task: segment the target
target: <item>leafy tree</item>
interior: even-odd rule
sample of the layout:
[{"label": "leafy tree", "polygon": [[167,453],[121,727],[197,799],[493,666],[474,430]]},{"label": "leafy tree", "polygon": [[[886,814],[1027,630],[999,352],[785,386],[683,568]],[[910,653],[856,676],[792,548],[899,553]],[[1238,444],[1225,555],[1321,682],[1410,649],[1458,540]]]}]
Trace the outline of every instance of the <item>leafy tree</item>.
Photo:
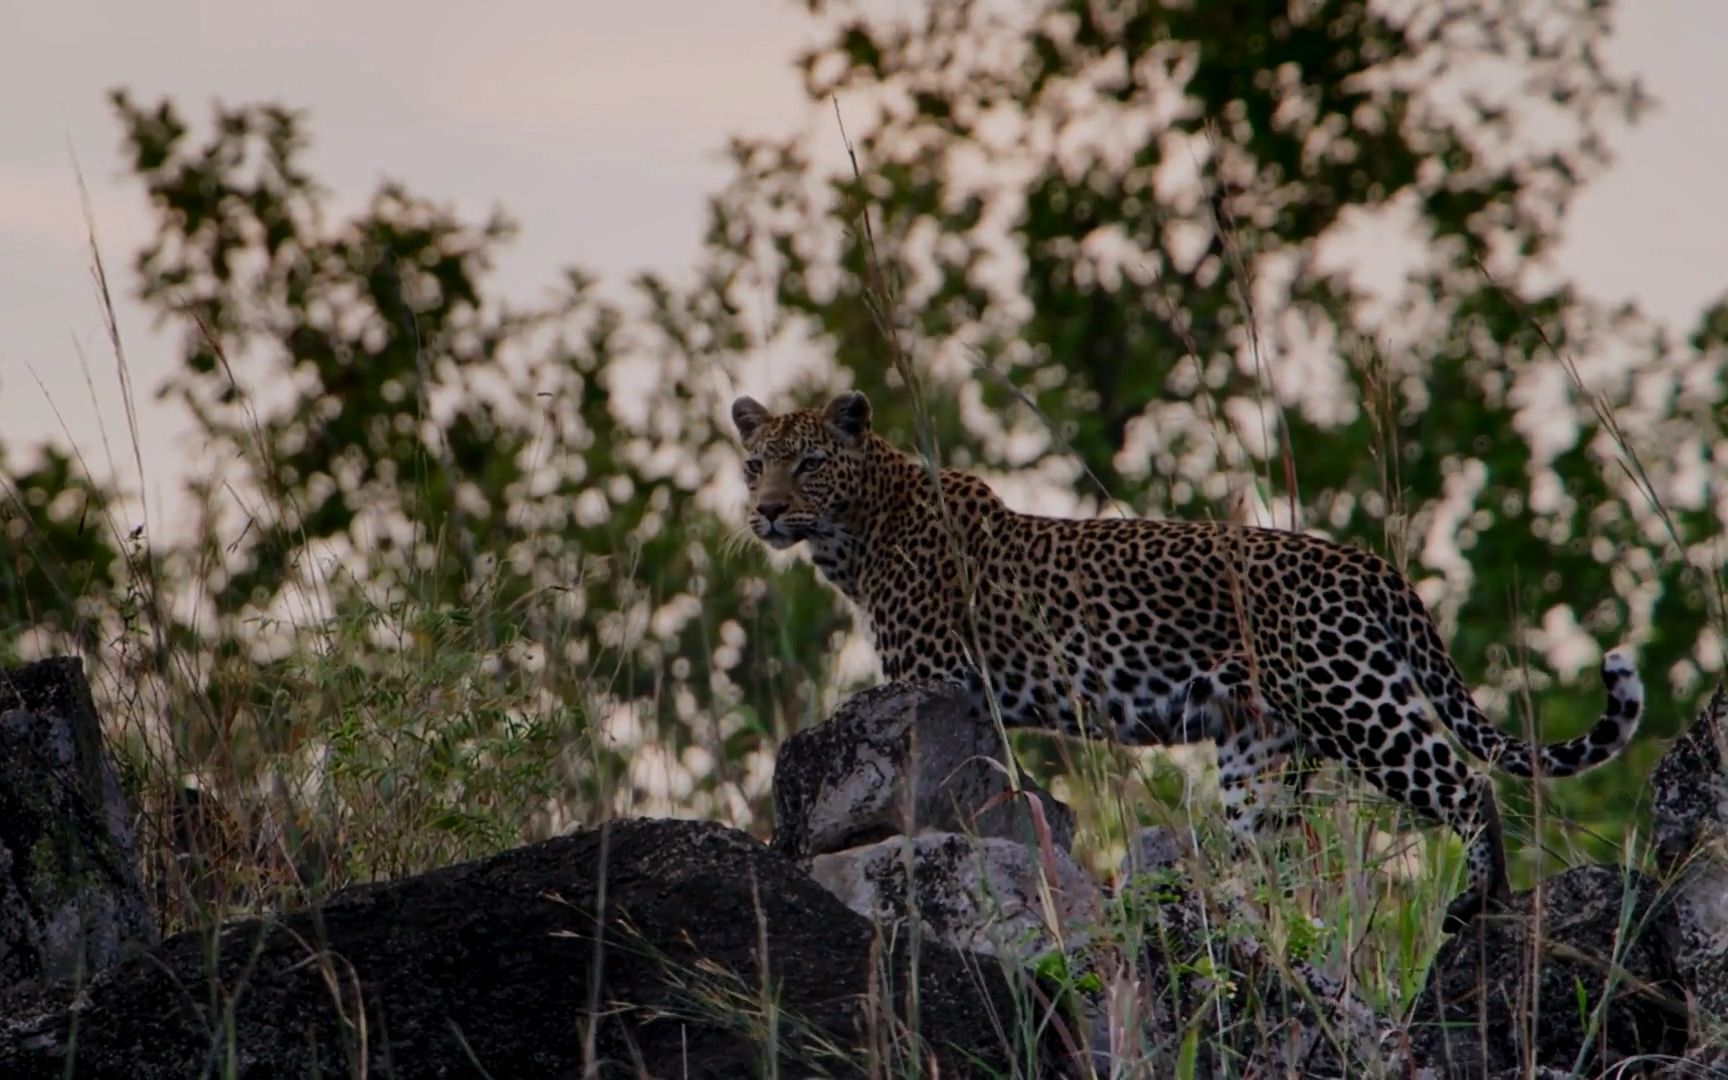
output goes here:
[{"label": "leafy tree", "polygon": [[[267,902],[282,884],[400,873],[498,847],[515,836],[619,812],[703,812],[745,821],[766,801],[767,751],[780,724],[813,714],[827,639],[841,624],[817,588],[769,589],[760,559],[743,557],[708,488],[736,468],[711,422],[727,405],[709,361],[742,340],[710,298],[643,278],[627,310],[573,269],[547,304],[514,308],[488,292],[490,261],[515,228],[501,213],[475,225],[392,181],[355,214],[341,216],[301,163],[308,140],[303,116],[277,105],[220,107],[200,134],[169,101],[144,106],[121,90],[112,95],[128,159],[156,214],[156,237],[136,258],[138,294],[180,343],[180,365],[159,389],[193,417],[203,452],[188,473],[189,514],[168,540],[124,534],[110,518],[116,495],[86,481],[66,454],[51,448],[31,471],[4,468],[6,651],[29,629],[44,630],[107,666],[153,839],[168,858],[157,871],[166,911],[188,904]],[[627,370],[648,365],[651,399]]]},{"label": "leafy tree", "polygon": [[64,449],[51,444],[40,447],[35,465],[27,468],[13,465],[0,445],[0,549],[6,554],[0,560],[0,663],[17,664],[23,636],[32,631],[67,641],[84,650],[99,650],[118,629],[109,616],[119,607],[126,575],[110,518],[115,501],[114,493],[93,482]]},{"label": "leafy tree", "polygon": [[[680,746],[693,724],[689,700],[768,703],[787,690],[767,664],[742,662],[749,640],[765,641],[759,570],[721,555],[724,528],[711,516],[688,516],[683,508],[726,462],[712,453],[691,459],[683,453],[714,435],[699,417],[716,407],[687,328],[717,320],[651,280],[641,283],[642,313],[635,326],[577,270],[548,307],[518,310],[485,293],[492,256],[514,229],[500,214],[476,227],[388,182],[359,215],[332,222],[326,195],[298,163],[306,142],[303,117],[277,106],[218,108],[210,134],[200,143],[170,103],[141,107],[122,91],[114,96],[132,163],[158,214],[158,237],[137,259],[141,296],[182,339],[180,370],[161,388],[192,412],[209,452],[191,487],[199,521],[177,572],[205,585],[204,640],[220,659],[255,655],[260,637],[318,628],[329,613],[403,602],[462,613],[499,647],[501,662],[543,669],[546,689],[575,700],[601,693],[597,708],[647,707]],[[613,385],[622,358],[651,349],[658,357],[652,409],[632,426],[619,420]],[[760,723],[717,729],[710,720],[704,738],[733,741],[731,758],[767,731]],[[715,651],[726,635],[746,639],[722,654],[726,670],[716,670]],[[233,692],[257,693],[243,675]]]}]

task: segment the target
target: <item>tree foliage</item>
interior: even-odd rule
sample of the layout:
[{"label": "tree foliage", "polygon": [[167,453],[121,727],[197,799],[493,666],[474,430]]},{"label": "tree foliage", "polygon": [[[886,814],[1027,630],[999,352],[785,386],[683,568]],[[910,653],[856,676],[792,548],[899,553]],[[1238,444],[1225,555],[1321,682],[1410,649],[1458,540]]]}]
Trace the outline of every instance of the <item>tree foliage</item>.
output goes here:
[{"label": "tree foliage", "polygon": [[[210,465],[192,479],[196,545],[180,552],[182,575],[205,584],[199,636],[219,656],[253,655],[263,627],[319,627],[329,613],[401,604],[464,612],[500,650],[499,664],[532,666],[547,692],[609,708],[645,709],[690,741],[700,701],[710,743],[742,736],[713,726],[711,703],[735,707],[747,691],[770,702],[782,691],[766,663],[743,663],[752,638],[761,639],[758,569],[723,556],[720,519],[688,508],[723,462],[702,443],[714,436],[690,415],[713,397],[695,362],[677,363],[703,313],[649,281],[634,325],[577,270],[546,307],[514,308],[487,294],[485,274],[514,227],[499,214],[477,226],[389,181],[358,214],[340,218],[298,161],[306,142],[303,117],[272,105],[222,109],[201,143],[169,102],[142,108],[122,92],[115,97],[133,167],[158,213],[158,237],[137,259],[141,296],[181,338],[181,367],[162,387],[196,417]],[[611,385],[629,351],[657,353],[655,392],[646,416],[624,424]]]}]

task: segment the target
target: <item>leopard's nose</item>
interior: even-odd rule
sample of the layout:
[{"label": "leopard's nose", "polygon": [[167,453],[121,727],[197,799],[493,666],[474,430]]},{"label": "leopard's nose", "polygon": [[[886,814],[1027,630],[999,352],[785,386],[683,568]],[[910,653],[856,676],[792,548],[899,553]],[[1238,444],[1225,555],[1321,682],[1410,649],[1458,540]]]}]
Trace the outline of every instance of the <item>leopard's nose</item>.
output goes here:
[{"label": "leopard's nose", "polygon": [[774,522],[788,508],[788,503],[782,499],[773,501],[763,501],[758,504],[758,512],[770,523]]}]

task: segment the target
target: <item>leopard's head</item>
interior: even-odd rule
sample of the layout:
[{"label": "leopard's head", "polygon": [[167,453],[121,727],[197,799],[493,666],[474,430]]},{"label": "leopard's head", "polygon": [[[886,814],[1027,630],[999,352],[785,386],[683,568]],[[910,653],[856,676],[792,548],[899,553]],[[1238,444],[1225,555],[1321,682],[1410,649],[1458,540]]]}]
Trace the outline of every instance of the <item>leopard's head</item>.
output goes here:
[{"label": "leopard's head", "polygon": [[831,539],[845,533],[848,512],[857,505],[865,475],[871,412],[869,401],[863,393],[851,392],[839,396],[822,409],[799,410],[776,416],[751,397],[741,397],[733,403],[732,414],[745,456],[744,467],[750,494],[749,524],[754,534],[771,548],[784,549],[803,541]]}]

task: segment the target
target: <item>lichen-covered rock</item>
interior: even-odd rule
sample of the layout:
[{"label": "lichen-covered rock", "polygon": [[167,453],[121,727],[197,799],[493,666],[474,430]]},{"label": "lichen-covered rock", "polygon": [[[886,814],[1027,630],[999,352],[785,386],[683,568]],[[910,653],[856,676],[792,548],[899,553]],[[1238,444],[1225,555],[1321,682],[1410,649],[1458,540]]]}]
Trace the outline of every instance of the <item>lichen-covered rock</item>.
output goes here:
[{"label": "lichen-covered rock", "polygon": [[1449,1078],[1491,1077],[1532,1064],[1571,1071],[1581,1061],[1584,1075],[1599,1075],[1622,1062],[1652,1061],[1649,1055],[1678,1055],[1686,1052],[1688,1024],[1681,981],[1659,920],[1664,919],[1659,886],[1641,874],[1606,865],[1572,868],[1543,882],[1539,912],[1535,893],[1517,894],[1504,914],[1480,918],[1444,944],[1432,964],[1427,985],[1414,1005],[1409,1032],[1413,1056]]},{"label": "lichen-covered rock", "polygon": [[[873,843],[889,836],[944,832],[1035,842],[1040,829],[1047,829],[1055,847],[1072,848],[1073,813],[1023,776],[1023,794],[1013,795],[1001,761],[1003,750],[997,729],[961,689],[940,684],[890,683],[856,695],[823,724],[791,736],[778,752],[774,779],[775,849],[796,860]],[[1029,809],[1028,798],[1037,800],[1041,827]]]},{"label": "lichen-covered rock", "polygon": [[1693,1064],[1707,1062],[1728,1078],[1728,862],[1700,862],[1688,871],[1683,881],[1673,889],[1669,917],[1673,923],[1672,946],[1675,965],[1693,1010],[1691,1047]]},{"label": "lichen-covered rock", "polygon": [[1056,1075],[1056,1061],[1039,1048],[1013,1044],[1040,1025],[996,965],[983,965],[931,941],[921,944],[914,963],[905,942],[887,941],[794,866],[745,834],[706,822],[641,820],[619,823],[407,879],[349,889],[314,911],[179,935],[100,976],[81,994],[22,986],[0,998],[0,1076],[153,1079],[195,1076],[654,1077],[860,1076],[875,1062],[883,1076],[909,1073],[912,1055],[942,1075],[1011,1074]]},{"label": "lichen-covered rock", "polygon": [[34,978],[65,979],[87,977],[119,961],[129,949],[154,943],[155,932],[140,884],[128,808],[104,745],[100,723],[79,659],[58,658],[0,672],[0,987]]},{"label": "lichen-covered rock", "polygon": [[1669,882],[1674,963],[1696,1011],[1692,1040],[1696,1061],[1707,1060],[1728,1074],[1728,1046],[1724,1046],[1724,1033],[1728,1031],[1728,690],[1720,686],[1690,728],[1663,757],[1651,775],[1653,829],[1658,863]]},{"label": "lichen-covered rock", "polygon": [[1668,749],[1650,776],[1653,831],[1658,865],[1666,872],[1674,872],[1701,854],[1728,864],[1728,686],[1719,686],[1688,730]]},{"label": "lichen-covered rock", "polygon": [[816,856],[810,866],[811,875],[852,910],[885,926],[905,926],[915,916],[924,935],[951,947],[1028,962],[1059,949],[1072,950],[1084,944],[1101,916],[1101,890],[1060,847],[1045,851],[1001,837],[973,838],[953,833],[936,833],[913,837],[893,837],[870,845]]}]

